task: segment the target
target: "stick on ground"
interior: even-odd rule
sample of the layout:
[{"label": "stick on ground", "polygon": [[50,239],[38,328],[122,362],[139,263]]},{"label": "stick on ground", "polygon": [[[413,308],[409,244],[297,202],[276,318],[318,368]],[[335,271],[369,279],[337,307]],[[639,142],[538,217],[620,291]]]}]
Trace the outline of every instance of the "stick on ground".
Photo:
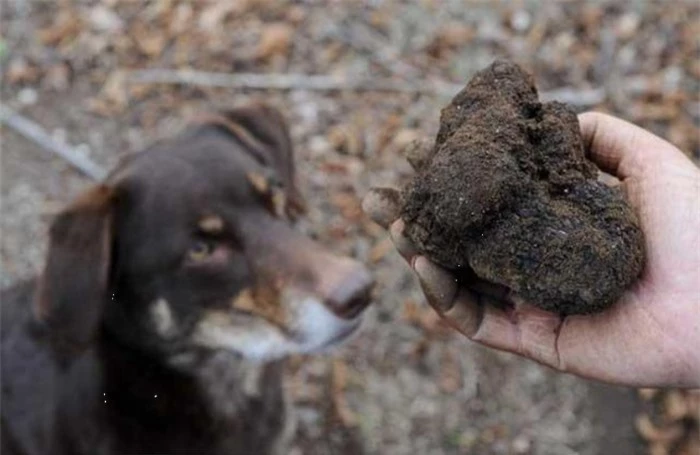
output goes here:
[{"label": "stick on ground", "polygon": [[[149,69],[131,71],[127,76],[127,82],[134,84],[165,84],[231,88],[262,89],[330,91],[339,90],[372,91],[431,94],[452,97],[462,89],[464,85],[440,81],[424,81],[417,83],[388,78],[362,79],[351,79],[339,76],[284,73],[217,73],[192,70]],[[603,88],[578,90],[571,88],[564,88],[541,93],[541,98],[546,101],[554,99],[577,106],[592,106],[605,101],[606,94]]]},{"label": "stick on ground", "polygon": [[86,176],[96,181],[100,181],[107,175],[103,168],[87,157],[81,154],[71,147],[60,143],[53,139],[40,125],[5,106],[0,106],[0,122],[25,137],[31,140],[43,149],[57,155]]}]

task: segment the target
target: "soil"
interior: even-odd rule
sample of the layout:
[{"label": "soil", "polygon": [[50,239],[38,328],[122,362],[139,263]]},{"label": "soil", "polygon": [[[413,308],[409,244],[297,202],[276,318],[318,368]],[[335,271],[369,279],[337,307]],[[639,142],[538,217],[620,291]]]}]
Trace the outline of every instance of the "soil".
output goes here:
[{"label": "soil", "polygon": [[643,266],[643,237],[637,217],[618,190],[598,181],[598,170],[586,157],[576,114],[564,104],[557,102],[540,103],[532,77],[514,63],[500,59],[477,74],[443,111],[434,148],[404,192],[402,215],[407,224],[406,233],[429,258],[451,269],[471,269],[482,279],[505,286],[542,309],[563,314],[585,314],[603,310],[613,303],[638,276]]}]

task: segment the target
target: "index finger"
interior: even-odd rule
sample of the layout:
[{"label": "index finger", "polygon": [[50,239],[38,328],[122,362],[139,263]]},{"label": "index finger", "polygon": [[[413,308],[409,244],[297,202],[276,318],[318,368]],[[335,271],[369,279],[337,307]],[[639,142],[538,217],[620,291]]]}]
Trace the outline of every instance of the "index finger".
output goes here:
[{"label": "index finger", "polygon": [[362,202],[362,209],[374,222],[386,229],[395,221],[399,218],[400,208],[400,195],[399,191],[393,188],[379,187],[374,187],[367,193]]}]

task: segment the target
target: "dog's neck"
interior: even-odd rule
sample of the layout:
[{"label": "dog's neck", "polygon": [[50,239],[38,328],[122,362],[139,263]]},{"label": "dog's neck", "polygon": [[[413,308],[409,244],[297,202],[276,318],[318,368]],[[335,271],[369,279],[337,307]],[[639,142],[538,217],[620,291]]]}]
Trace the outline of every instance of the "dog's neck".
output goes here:
[{"label": "dog's neck", "polygon": [[[154,398],[168,398],[167,393],[190,394],[190,398],[198,399],[212,407],[217,408],[219,417],[234,417],[243,410],[247,402],[260,399],[272,390],[280,388],[282,379],[282,362],[262,363],[245,359],[238,354],[221,351],[212,353],[193,352],[176,358],[180,363],[174,366],[172,358],[141,352],[123,344],[109,335],[104,335],[101,339],[100,345],[104,355],[106,373],[121,385],[120,389],[141,394],[138,398],[146,405],[152,400],[146,400],[152,394]],[[110,368],[114,370],[113,375],[109,375]],[[183,356],[189,357],[183,360]]]},{"label": "dog's neck", "polygon": [[115,426],[128,433],[135,424],[142,426],[146,435],[149,428],[158,434],[166,427],[171,437],[180,439],[185,446],[191,441],[207,438],[219,447],[226,447],[227,441],[235,441],[245,447],[245,441],[275,441],[283,434],[288,423],[287,408],[282,385],[283,363],[254,363],[231,353],[219,352],[201,358],[190,368],[174,368],[156,357],[150,356],[123,345],[108,336],[104,336],[100,343],[101,357],[104,364],[104,396],[109,414],[113,417]]}]

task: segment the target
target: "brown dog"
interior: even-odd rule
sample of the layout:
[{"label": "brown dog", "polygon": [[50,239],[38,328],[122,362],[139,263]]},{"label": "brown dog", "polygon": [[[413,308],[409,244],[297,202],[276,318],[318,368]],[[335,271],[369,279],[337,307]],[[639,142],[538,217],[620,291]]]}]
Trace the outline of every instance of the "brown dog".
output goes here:
[{"label": "brown dog", "polygon": [[359,326],[362,312],[368,304],[371,279],[364,267],[350,259],[335,257],[291,228],[290,219],[303,207],[295,186],[291,142],[280,112],[260,104],[209,117],[173,141],[160,143],[126,160],[99,186],[87,192],[57,217],[51,228],[47,263],[42,277],[2,292],[2,454],[265,454],[279,449],[289,428],[278,360],[289,354],[317,352],[346,338]]}]

